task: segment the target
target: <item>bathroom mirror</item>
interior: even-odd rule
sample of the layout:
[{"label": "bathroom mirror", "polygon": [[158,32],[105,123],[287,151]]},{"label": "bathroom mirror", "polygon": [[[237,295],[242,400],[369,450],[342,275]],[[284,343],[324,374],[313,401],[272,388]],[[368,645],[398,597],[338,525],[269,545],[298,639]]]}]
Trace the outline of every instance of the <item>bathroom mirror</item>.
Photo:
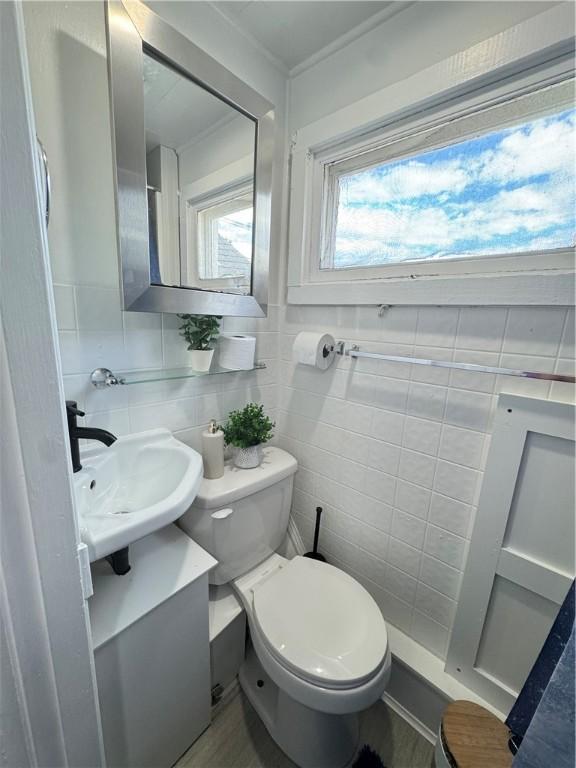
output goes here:
[{"label": "bathroom mirror", "polygon": [[124,309],[134,311],[265,316],[267,308],[272,162],[274,134],[274,111],[270,103],[138,1],[109,0],[107,8],[109,66],[116,172],[116,202]]}]

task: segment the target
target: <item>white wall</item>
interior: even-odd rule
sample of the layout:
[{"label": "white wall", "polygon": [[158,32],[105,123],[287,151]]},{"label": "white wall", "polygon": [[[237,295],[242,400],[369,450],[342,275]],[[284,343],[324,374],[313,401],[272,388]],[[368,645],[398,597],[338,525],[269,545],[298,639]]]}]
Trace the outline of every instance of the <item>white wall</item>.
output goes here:
[{"label": "white wall", "polygon": [[549,2],[475,2],[436,2],[427,0],[413,4],[348,45],[292,79],[290,85],[290,125],[292,130],[312,122],[392,83],[400,81],[411,75],[555,5]]},{"label": "white wall", "polygon": [[[197,142],[182,150],[179,155],[180,188],[188,184],[211,174],[230,164],[254,153],[254,128],[252,123],[242,117],[234,119],[219,127],[209,135],[203,137]],[[280,216],[281,209],[276,208],[276,218]]]},{"label": "white wall", "polygon": [[0,685],[2,692],[2,713],[0,719],[0,740],[4,746],[0,754],[0,767],[5,768],[12,768],[17,765],[26,765],[29,759],[24,728],[13,671],[3,624],[2,617],[0,617]]},{"label": "white wall", "polygon": [[[324,507],[320,549],[335,563],[359,579],[375,597],[388,621],[441,657],[445,655],[467,554],[498,391],[561,399],[573,398],[572,386],[364,360],[353,363],[347,358],[325,373],[292,365],[290,352],[295,333],[301,330],[322,330],[358,344],[364,349],[388,353],[538,370],[572,372],[574,367],[574,312],[561,308],[517,308],[393,307],[380,318],[375,307],[286,306],[282,312],[279,418],[280,444],[296,456],[300,463],[292,512],[307,546],[311,546],[315,506]],[[550,7],[549,3],[423,3],[415,4],[290,81],[290,128],[291,132],[346,105]]]},{"label": "white wall", "polygon": [[[180,438],[197,447],[201,428],[211,418],[224,419],[230,410],[250,400],[262,401],[273,412],[276,404],[276,387],[278,311],[277,270],[273,267],[270,314],[266,320],[226,320],[223,327],[257,334],[257,356],[267,362],[267,370],[256,373],[228,374],[204,379],[141,385],[96,391],[87,380],[94,367],[105,366],[113,370],[149,369],[187,365],[188,354],[179,333],[176,315],[121,312],[113,189],[111,137],[106,56],[104,2],[26,2],[24,6],[29,56],[38,132],[46,148],[51,172],[53,193],[49,238],[66,395],[87,411],[86,424],[103,427],[120,434],[161,426],[171,428]],[[155,10],[278,106],[279,138],[276,159],[273,253],[278,254],[283,235],[283,196],[285,79],[234,29],[225,25],[220,15],[204,3],[158,3]]]}]

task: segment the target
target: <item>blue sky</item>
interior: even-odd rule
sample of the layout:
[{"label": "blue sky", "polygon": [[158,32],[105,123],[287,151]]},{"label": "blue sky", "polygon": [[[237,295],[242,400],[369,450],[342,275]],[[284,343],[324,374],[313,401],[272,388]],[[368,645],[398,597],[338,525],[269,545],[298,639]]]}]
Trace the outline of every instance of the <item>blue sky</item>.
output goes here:
[{"label": "blue sky", "polygon": [[395,263],[408,260],[432,259],[544,250],[575,245],[575,142],[576,110],[572,109],[436,150],[341,177],[334,266],[338,268],[359,265]]}]

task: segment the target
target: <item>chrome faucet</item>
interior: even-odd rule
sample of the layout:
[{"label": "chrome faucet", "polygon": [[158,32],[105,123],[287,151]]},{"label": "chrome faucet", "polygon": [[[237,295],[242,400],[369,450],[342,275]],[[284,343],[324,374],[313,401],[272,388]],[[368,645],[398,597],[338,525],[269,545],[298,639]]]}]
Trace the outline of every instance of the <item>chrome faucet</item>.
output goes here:
[{"label": "chrome faucet", "polygon": [[66,401],[66,408],[70,446],[71,456],[74,474],[82,469],[80,460],[79,439],[90,439],[99,441],[103,443],[107,446],[111,446],[117,439],[114,435],[106,430],[98,428],[81,427],[77,425],[77,416],[83,417],[85,413],[77,408],[77,401]]}]

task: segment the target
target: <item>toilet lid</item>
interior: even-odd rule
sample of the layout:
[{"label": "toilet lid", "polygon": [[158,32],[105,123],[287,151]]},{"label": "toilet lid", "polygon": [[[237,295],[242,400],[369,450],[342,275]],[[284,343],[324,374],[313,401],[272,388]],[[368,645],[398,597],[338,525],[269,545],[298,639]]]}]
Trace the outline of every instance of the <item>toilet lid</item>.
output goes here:
[{"label": "toilet lid", "polygon": [[349,575],[331,565],[302,557],[296,557],[255,589],[253,596],[254,618],[268,649],[288,668],[299,676],[328,687],[354,687],[372,677],[382,665],[387,651],[387,637],[386,626],[379,608],[367,591]]}]

